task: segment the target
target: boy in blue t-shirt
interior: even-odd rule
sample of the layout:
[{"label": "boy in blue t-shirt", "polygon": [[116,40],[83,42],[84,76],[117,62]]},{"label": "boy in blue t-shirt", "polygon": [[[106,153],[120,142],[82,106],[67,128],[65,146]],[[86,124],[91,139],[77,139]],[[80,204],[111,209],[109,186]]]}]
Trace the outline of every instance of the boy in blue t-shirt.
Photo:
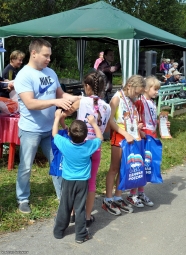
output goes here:
[{"label": "boy in blue t-shirt", "polygon": [[54,144],[56,145],[63,155],[63,162],[61,194],[61,198],[56,218],[53,232],[55,238],[59,239],[63,238],[65,229],[68,227],[70,221],[70,217],[72,209],[74,208],[76,217],[75,227],[76,239],[76,243],[82,243],[90,239],[90,236],[86,228],[85,206],[87,194],[88,182],[89,177],[90,179],[91,163],[91,156],[101,145],[103,138],[102,134],[95,120],[94,116],[90,115],[87,118],[87,120],[94,129],[96,134],[96,138],[92,140],[85,140],[88,131],[87,128],[86,123],[80,120],[74,120],[69,128],[69,135],[71,138],[71,140],[68,139],[59,135],[58,132],[59,123],[64,122],[64,118],[63,114],[59,108],[55,114],[55,118],[52,131],[52,134],[54,138]]}]

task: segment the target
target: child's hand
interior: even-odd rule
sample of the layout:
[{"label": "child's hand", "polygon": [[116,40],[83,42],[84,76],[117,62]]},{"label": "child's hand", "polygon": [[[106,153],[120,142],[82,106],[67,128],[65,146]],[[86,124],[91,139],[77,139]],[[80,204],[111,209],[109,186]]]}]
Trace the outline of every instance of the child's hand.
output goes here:
[{"label": "child's hand", "polygon": [[62,117],[65,118],[68,116],[64,110],[62,113]]},{"label": "child's hand", "polygon": [[139,123],[138,126],[138,128],[139,130],[143,128],[144,126],[144,124],[143,123]]},{"label": "child's hand", "polygon": [[169,129],[170,127],[170,122],[168,121],[167,120],[166,124]]},{"label": "child's hand", "polygon": [[139,133],[140,131],[140,135],[142,139],[146,138],[146,136],[145,132],[144,132],[140,130]]},{"label": "child's hand", "polygon": [[125,133],[125,138],[128,143],[133,143],[134,141],[134,137],[127,133],[126,135]]},{"label": "child's hand", "polygon": [[63,115],[63,111],[61,109],[57,109],[55,112],[55,118],[59,118],[60,119]]},{"label": "child's hand", "polygon": [[92,115],[88,115],[90,116],[87,116],[88,123],[92,126],[97,123],[96,122],[96,121],[94,116]]}]

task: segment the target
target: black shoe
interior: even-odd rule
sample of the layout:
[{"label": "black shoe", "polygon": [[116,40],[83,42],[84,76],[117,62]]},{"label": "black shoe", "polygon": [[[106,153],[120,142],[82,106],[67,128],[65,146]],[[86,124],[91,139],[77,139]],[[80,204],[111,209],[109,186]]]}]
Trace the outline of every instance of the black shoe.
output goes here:
[{"label": "black shoe", "polygon": [[86,220],[86,227],[90,227],[90,226],[95,220],[95,218],[92,214],[90,217],[90,220]]},{"label": "black shoe", "polygon": [[[63,232],[57,229],[56,231],[56,227],[54,227],[53,234],[56,239],[61,239],[65,236],[63,236]],[[57,230],[58,230],[58,231],[57,232]]]},{"label": "black shoe", "polygon": [[75,223],[75,214],[74,214],[70,216],[70,223]]},{"label": "black shoe", "polygon": [[88,233],[86,237],[82,240],[76,240],[76,243],[81,244],[84,242],[85,242],[91,239],[93,237]]},{"label": "black shoe", "polygon": [[29,205],[28,202],[22,202],[24,203],[20,203],[18,208],[20,212],[27,214],[31,213],[31,210]]}]

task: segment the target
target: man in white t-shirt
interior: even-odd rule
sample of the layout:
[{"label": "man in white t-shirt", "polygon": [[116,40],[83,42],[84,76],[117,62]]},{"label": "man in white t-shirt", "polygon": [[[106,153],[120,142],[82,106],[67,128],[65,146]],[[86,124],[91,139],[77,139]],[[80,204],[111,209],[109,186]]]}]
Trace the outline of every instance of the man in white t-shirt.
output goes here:
[{"label": "man in white t-shirt", "polygon": [[[18,100],[20,108],[19,133],[20,141],[20,163],[18,169],[16,188],[16,193],[19,206],[19,210],[23,213],[30,213],[31,211],[29,204],[30,188],[30,179],[31,169],[38,147],[41,146],[43,153],[51,163],[53,156],[51,146],[51,133],[56,107],[59,107],[67,110],[71,107],[71,103],[78,99],[78,96],[73,96],[63,92],[59,83],[56,73],[51,69],[46,66],[50,63],[51,49],[51,44],[47,41],[43,39],[36,39],[31,42],[29,46],[30,58],[28,64],[22,68],[16,77],[14,84],[15,90],[19,96]],[[53,176],[53,182],[59,200],[60,198],[60,193],[61,177],[57,177]]]}]

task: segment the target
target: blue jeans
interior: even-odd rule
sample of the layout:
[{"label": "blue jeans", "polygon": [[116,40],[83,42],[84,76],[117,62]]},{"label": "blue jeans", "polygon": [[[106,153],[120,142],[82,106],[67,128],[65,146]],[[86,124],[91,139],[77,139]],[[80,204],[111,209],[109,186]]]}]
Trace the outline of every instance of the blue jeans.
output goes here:
[{"label": "blue jeans", "polygon": [[[49,165],[53,158],[53,155],[51,147],[51,131],[47,132],[38,133],[34,132],[29,132],[19,129],[20,145],[20,152],[19,150],[20,157],[20,161],[18,169],[16,185],[16,192],[18,203],[27,202],[29,202],[30,192],[30,180],[31,170],[35,156],[39,146],[41,146],[43,154],[45,155],[49,162]],[[60,193],[62,178],[60,177],[53,176],[53,182],[56,192],[58,199],[60,199]]]}]

